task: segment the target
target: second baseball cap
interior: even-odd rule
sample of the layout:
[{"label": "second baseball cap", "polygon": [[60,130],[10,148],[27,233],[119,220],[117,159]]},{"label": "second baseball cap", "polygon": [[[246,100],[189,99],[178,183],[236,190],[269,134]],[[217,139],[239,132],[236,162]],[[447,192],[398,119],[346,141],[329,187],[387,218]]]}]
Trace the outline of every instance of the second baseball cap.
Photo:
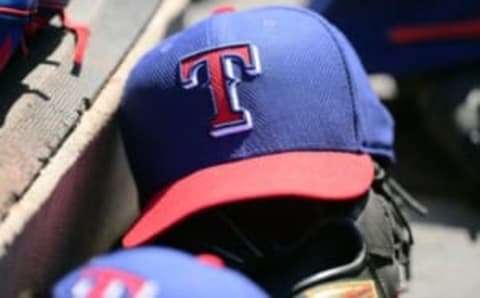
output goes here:
[{"label": "second baseball cap", "polygon": [[55,286],[52,292],[54,298],[87,297],[158,298],[200,297],[205,298],[215,297],[264,298],[268,295],[247,278],[231,269],[211,266],[183,252],[163,247],[144,247],[135,249],[122,251],[94,258],[85,265],[70,273],[59,281]]},{"label": "second baseball cap", "polygon": [[346,0],[311,0],[310,7],[323,15],[342,30],[352,42],[369,72],[387,72],[391,74],[402,76],[434,70],[441,70],[456,65],[475,63],[480,61],[480,0],[464,0],[460,2],[449,0],[430,0],[416,1],[394,0],[370,0],[366,1]]},{"label": "second baseball cap", "polygon": [[352,200],[366,193],[373,181],[374,169],[371,154],[389,160],[393,160],[393,120],[371,89],[365,72],[355,53],[343,35],[323,18],[308,10],[289,7],[268,7],[238,12],[217,14],[169,38],[145,56],[131,73],[124,95],[120,111],[120,122],[127,153],[141,196],[150,199],[149,206],[123,240],[124,246],[134,246],[148,241],[191,215],[208,208],[241,201],[290,196],[326,201]]}]

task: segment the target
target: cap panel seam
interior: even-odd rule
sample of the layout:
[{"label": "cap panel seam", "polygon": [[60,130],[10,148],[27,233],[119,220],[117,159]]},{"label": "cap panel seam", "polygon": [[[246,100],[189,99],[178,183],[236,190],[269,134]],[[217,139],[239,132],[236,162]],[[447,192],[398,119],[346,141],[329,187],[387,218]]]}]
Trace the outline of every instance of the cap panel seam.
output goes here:
[{"label": "cap panel seam", "polygon": [[307,10],[303,10],[298,8],[285,6],[279,6],[276,8],[282,9],[289,10],[304,14],[319,22],[326,31],[334,43],[339,55],[346,75],[349,94],[351,98],[352,110],[353,117],[354,135],[358,144],[359,144],[361,148],[363,143],[360,140],[359,131],[356,129],[359,129],[359,121],[357,113],[355,108],[356,106],[355,101],[356,97],[353,89],[351,73],[348,69],[348,64],[345,57],[343,50],[338,41],[335,37],[330,27],[334,25],[326,24],[325,20],[321,16]]},{"label": "cap panel seam", "polygon": [[[211,18],[211,22],[209,22],[205,21],[206,25],[205,31],[206,39],[206,40],[208,47],[210,47],[212,43],[213,27],[213,26],[215,22],[215,16],[212,16]],[[215,44],[216,46],[216,43]]]},{"label": "cap panel seam", "polygon": [[327,26],[320,20],[321,22],[332,39],[336,47],[339,52],[347,79],[348,88],[351,101],[353,118],[354,132],[355,137],[359,145],[363,147],[363,142],[360,141],[359,130],[360,129],[358,115],[357,116],[356,94],[354,90],[353,91],[353,86],[352,82],[353,82],[351,74],[348,68],[348,64],[344,53],[342,48],[335,37],[330,28]]}]

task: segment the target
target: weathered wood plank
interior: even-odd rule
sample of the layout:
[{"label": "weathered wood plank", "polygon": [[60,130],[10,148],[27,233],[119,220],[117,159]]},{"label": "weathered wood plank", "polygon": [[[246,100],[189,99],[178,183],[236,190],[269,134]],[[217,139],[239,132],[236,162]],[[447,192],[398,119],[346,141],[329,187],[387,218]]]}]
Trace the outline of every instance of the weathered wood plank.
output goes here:
[{"label": "weathered wood plank", "polygon": [[83,114],[93,102],[100,89],[141,32],[161,0],[142,0],[140,8],[138,1],[120,0],[104,0],[91,2],[74,0],[68,10],[74,19],[85,22],[90,26],[92,33],[90,43],[80,75],[71,75],[74,38],[72,34],[66,34],[57,27],[51,27],[29,42],[31,56],[26,59],[18,55],[0,77],[0,175],[0,218],[5,218],[10,206],[22,196],[63,142],[75,127]]}]

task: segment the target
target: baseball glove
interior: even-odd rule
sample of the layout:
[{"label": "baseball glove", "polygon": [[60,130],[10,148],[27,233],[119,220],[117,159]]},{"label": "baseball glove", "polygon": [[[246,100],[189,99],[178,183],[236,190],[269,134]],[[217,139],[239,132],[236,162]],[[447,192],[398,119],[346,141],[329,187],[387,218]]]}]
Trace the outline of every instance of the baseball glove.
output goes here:
[{"label": "baseball glove", "polygon": [[[412,232],[402,209],[406,206],[410,206],[422,213],[426,212],[423,207],[413,200],[379,165],[375,181],[367,195],[353,202],[339,203],[322,203],[296,198],[265,200],[222,207],[207,211],[184,221],[158,239],[158,243],[169,245],[195,253],[212,253],[221,256],[228,265],[243,272],[262,286],[274,297],[395,297],[410,276],[410,249],[413,244]],[[330,293],[335,295],[323,296]]]}]

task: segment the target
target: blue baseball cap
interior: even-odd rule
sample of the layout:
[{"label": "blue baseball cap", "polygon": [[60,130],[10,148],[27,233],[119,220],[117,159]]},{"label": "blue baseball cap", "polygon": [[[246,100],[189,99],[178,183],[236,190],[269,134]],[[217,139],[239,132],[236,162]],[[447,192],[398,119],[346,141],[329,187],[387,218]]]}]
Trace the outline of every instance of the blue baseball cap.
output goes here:
[{"label": "blue baseball cap", "polygon": [[103,297],[142,298],[156,298],[203,297],[208,298],[223,297],[254,298],[267,297],[267,294],[247,278],[233,270],[210,265],[200,261],[194,257],[185,253],[168,248],[156,247],[144,247],[135,249],[116,252],[112,254],[95,258],[80,268],[70,273],[57,283],[53,290],[53,297],[57,298],[78,297],[88,298]]},{"label": "blue baseball cap", "polygon": [[31,15],[38,5],[37,0],[0,0],[0,14],[8,14],[12,16],[27,17]]},{"label": "blue baseball cap", "polygon": [[25,25],[36,8],[36,1],[30,0],[0,0],[0,72],[4,69],[14,52],[19,46],[21,42],[23,31]]},{"label": "blue baseball cap", "polygon": [[420,1],[392,0],[368,0],[364,1],[350,0],[312,0],[310,7],[323,15],[342,30],[352,42],[369,72],[386,72],[398,75],[405,75],[444,68],[452,65],[480,61],[480,0],[464,0],[460,1],[444,0],[424,0]]},{"label": "blue baseball cap", "polygon": [[370,87],[365,71],[352,48],[343,35],[323,18],[306,9],[289,7],[268,7],[237,12],[228,12],[217,14],[167,39],[141,59],[130,75],[120,109],[120,124],[127,154],[141,197],[150,199],[147,209],[122,240],[125,247],[141,244],[154,238],[181,221],[200,211],[217,206],[245,201],[290,196],[325,201],[340,201],[357,199],[368,191],[374,176],[373,154],[389,161],[393,159],[393,121]]}]

